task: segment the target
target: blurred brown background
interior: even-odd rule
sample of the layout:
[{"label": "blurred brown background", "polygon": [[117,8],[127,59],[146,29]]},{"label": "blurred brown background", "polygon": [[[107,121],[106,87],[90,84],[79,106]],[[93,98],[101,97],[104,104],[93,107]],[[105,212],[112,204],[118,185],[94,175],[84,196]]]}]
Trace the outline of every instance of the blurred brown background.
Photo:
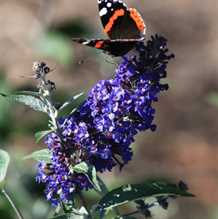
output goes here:
[{"label": "blurred brown background", "polygon": [[[218,92],[218,0],[212,0],[202,1],[198,0],[126,0],[128,6],[135,7],[140,11],[147,25],[149,39],[150,34],[159,33],[168,39],[170,49],[177,57],[169,64],[168,79],[170,90],[162,95],[159,101],[156,105],[157,111],[156,123],[159,127],[155,133],[146,132],[139,135],[134,147],[135,155],[129,165],[125,167],[121,174],[117,169],[108,177],[104,176],[108,183],[113,184],[114,176],[119,177],[120,181],[139,182],[150,177],[163,177],[177,180],[181,179],[188,183],[191,191],[197,196],[193,199],[185,199],[177,203],[170,215],[165,215],[160,218],[187,219],[218,219],[218,102],[216,96]],[[32,62],[36,60],[45,60],[50,67],[55,69],[50,76],[57,86],[60,97],[90,89],[98,80],[108,78],[113,72],[116,66],[108,62],[108,57],[92,49],[73,44],[70,39],[74,36],[98,37],[103,35],[100,20],[98,14],[96,0],[0,0],[0,7],[0,92],[22,89],[31,89],[35,82],[25,76],[31,75]],[[12,109],[4,103],[0,101],[0,145],[14,154],[26,154],[43,146],[37,145],[34,141],[33,133],[41,129],[46,129],[46,122],[45,118],[21,106]],[[18,180],[26,172],[20,167],[23,173],[12,179]]]}]

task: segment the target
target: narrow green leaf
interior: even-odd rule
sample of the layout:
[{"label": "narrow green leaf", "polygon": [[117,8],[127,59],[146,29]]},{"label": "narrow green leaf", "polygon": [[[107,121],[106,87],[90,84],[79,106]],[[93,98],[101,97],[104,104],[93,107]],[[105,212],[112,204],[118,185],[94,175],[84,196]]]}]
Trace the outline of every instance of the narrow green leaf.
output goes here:
[{"label": "narrow green leaf", "polygon": [[96,189],[101,192],[101,188],[98,181],[96,170],[94,166],[93,165],[90,169],[89,167],[88,175],[91,180],[91,181]]},{"label": "narrow green leaf", "polygon": [[99,201],[98,206],[96,209],[97,210],[103,211],[111,209],[111,208],[119,206],[128,202],[133,201],[139,199],[151,197],[156,197],[162,195],[171,195],[180,196],[193,197],[193,195],[185,190],[183,190],[178,186],[175,184],[170,183],[163,181],[148,181],[142,184],[131,184],[125,185],[115,189],[108,193]]},{"label": "narrow green leaf", "polygon": [[43,150],[39,150],[34,152],[29,155],[28,155],[23,158],[24,160],[29,159],[33,159],[37,161],[43,161],[47,163],[50,163],[51,161],[51,152],[47,149],[41,149]]},{"label": "narrow green leaf", "polygon": [[63,104],[59,109],[60,110],[62,110],[70,105],[74,103],[74,101],[78,99],[79,98],[85,94],[82,92],[72,97]]},{"label": "narrow green leaf", "polygon": [[73,100],[75,100],[79,98],[84,95],[84,92],[80,92],[82,93],[79,93],[73,96]]},{"label": "narrow green leaf", "polygon": [[6,175],[8,167],[10,160],[9,154],[5,151],[0,149],[0,189],[3,189],[5,182]]},{"label": "narrow green leaf", "polygon": [[43,131],[40,131],[36,133],[35,134],[36,143],[37,143],[43,138],[47,135],[53,131],[51,130],[47,130]]},{"label": "narrow green leaf", "polygon": [[88,178],[89,180],[96,189],[101,192],[101,188],[99,184],[97,176],[95,167],[87,164],[88,163],[82,162],[78,164],[73,167],[72,166],[72,170],[76,172],[76,173],[80,173],[85,174]]},{"label": "narrow green leaf", "polygon": [[42,100],[35,96],[22,94],[16,94],[8,95],[1,93],[0,92],[0,96],[7,98],[9,101],[22,103],[27,106],[28,106],[36,111],[40,111],[46,113],[47,113],[47,109],[46,105]]}]

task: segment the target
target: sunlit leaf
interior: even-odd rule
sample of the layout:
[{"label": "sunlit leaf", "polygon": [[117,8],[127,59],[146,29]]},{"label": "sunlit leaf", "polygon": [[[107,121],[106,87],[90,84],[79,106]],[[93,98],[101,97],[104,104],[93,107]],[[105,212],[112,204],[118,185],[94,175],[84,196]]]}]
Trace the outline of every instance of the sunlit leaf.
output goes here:
[{"label": "sunlit leaf", "polygon": [[35,96],[20,94],[16,94],[8,95],[1,93],[0,92],[0,96],[7,98],[9,101],[22,103],[37,111],[39,111],[47,113],[47,108],[45,104],[42,100]]},{"label": "sunlit leaf", "polygon": [[95,188],[99,191],[101,191],[101,188],[99,184],[95,167],[84,162],[82,162],[72,167],[72,170],[76,172],[77,173],[81,173],[86,175],[94,187]]},{"label": "sunlit leaf", "polygon": [[37,143],[43,138],[47,135],[53,131],[51,130],[47,130],[43,131],[40,131],[36,133],[35,134],[36,143]]},{"label": "sunlit leaf", "polygon": [[98,180],[96,170],[94,166],[93,166],[89,168],[88,175],[91,180],[91,181],[96,189],[101,192],[101,188]]},{"label": "sunlit leaf", "polygon": [[78,173],[82,173],[87,174],[89,169],[89,167],[87,163],[86,162],[82,162],[72,167],[73,171],[77,172]]},{"label": "sunlit leaf", "polygon": [[47,163],[50,163],[51,161],[51,152],[47,149],[41,149],[43,150],[39,150],[34,152],[29,155],[28,155],[23,158],[24,160],[29,159],[33,159],[37,161],[43,161]]},{"label": "sunlit leaf", "polygon": [[10,160],[9,154],[5,151],[0,149],[0,189],[2,189],[4,187],[5,181],[6,176],[8,167]]},{"label": "sunlit leaf", "polygon": [[119,206],[128,202],[143,198],[154,197],[162,195],[171,195],[180,196],[193,197],[193,195],[185,190],[181,189],[178,185],[170,183],[163,181],[149,181],[142,184],[131,184],[125,185],[115,189],[108,193],[102,198],[98,204],[97,210],[103,211],[106,210]]}]

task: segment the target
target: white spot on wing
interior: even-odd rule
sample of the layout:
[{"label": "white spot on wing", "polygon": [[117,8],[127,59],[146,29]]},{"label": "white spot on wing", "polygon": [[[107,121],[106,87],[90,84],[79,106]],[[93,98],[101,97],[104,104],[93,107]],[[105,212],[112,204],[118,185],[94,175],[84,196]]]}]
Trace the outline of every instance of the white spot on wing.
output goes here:
[{"label": "white spot on wing", "polygon": [[106,13],[107,15],[107,8],[105,7],[101,9],[99,13],[100,17],[105,15]]},{"label": "white spot on wing", "polygon": [[108,1],[107,6],[109,9],[112,5],[112,3],[110,2],[109,3]]},{"label": "white spot on wing", "polygon": [[90,43],[90,41],[85,41],[81,44],[86,45]]}]

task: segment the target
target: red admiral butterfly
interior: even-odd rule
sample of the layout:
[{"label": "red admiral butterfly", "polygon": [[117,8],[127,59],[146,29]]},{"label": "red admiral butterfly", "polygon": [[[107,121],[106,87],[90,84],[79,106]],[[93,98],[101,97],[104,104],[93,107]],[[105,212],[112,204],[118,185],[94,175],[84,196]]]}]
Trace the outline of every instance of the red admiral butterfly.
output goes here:
[{"label": "red admiral butterfly", "polygon": [[109,39],[92,39],[90,40],[78,38],[73,38],[73,41],[98,49],[102,50],[105,52],[114,56],[120,56],[124,55],[134,48],[135,44],[140,41],[143,41],[145,35],[146,27],[142,18],[138,11],[134,8],[128,8],[125,3],[121,0],[98,0],[99,12],[104,31],[109,37]]}]

